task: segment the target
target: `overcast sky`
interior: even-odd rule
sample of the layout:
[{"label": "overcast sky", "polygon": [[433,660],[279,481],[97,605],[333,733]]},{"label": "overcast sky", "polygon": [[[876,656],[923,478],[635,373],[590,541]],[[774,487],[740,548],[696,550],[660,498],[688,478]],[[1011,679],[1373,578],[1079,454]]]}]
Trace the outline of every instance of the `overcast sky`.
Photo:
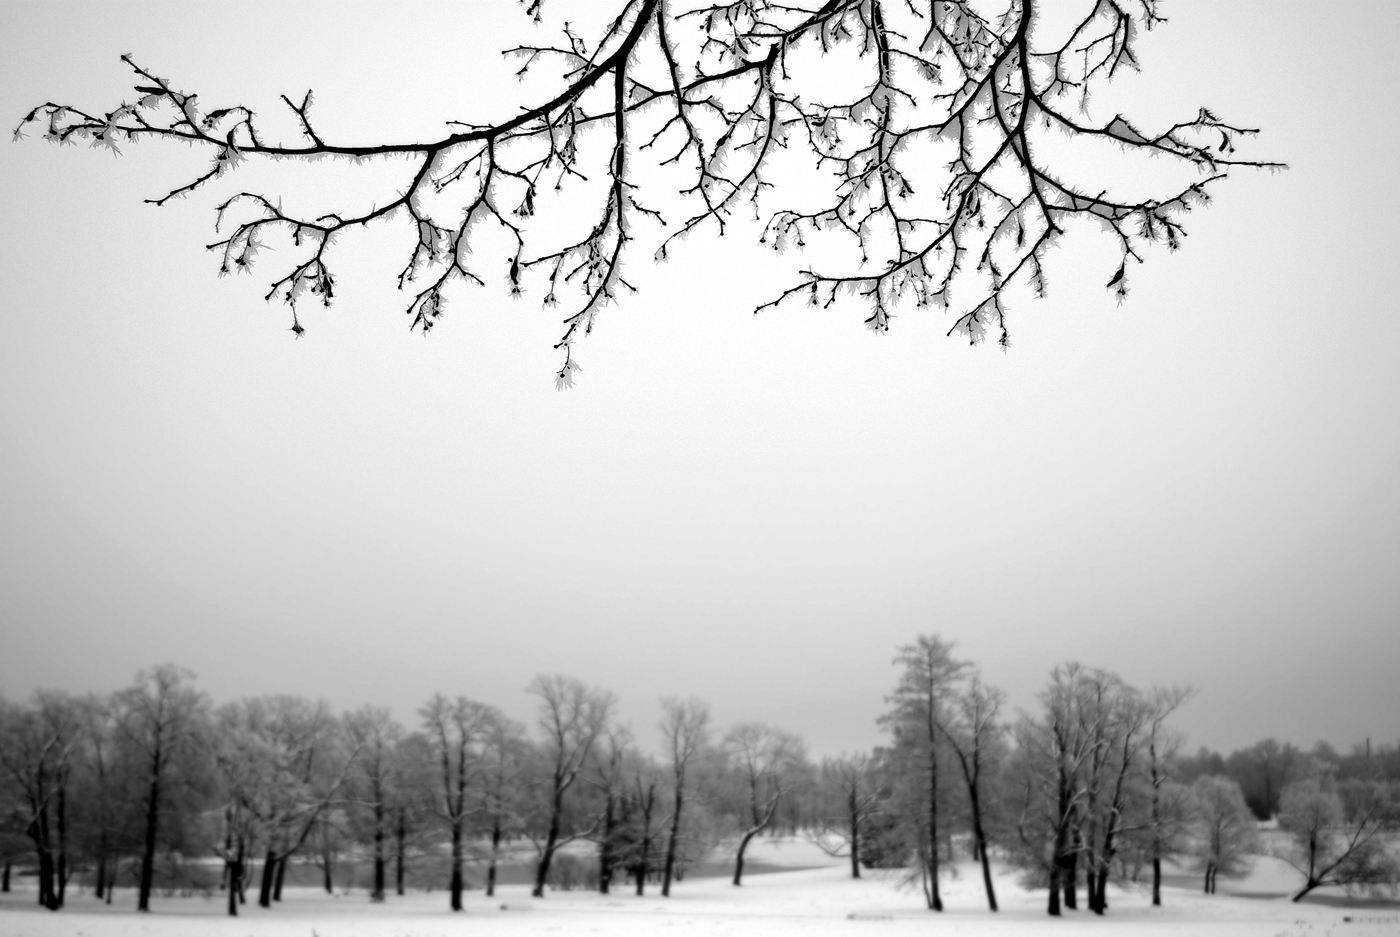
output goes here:
[{"label": "overcast sky", "polygon": [[[1264,132],[1250,154],[1291,163],[1285,174],[1238,172],[1190,222],[1184,250],[1151,255],[1121,308],[1103,287],[1117,263],[1106,244],[1065,245],[1050,268],[1050,299],[1014,305],[1010,351],[945,339],[950,320],[910,307],[883,337],[865,332],[857,306],[750,313],[789,280],[793,264],[757,250],[753,232],[695,237],[662,268],[640,250],[626,274],[639,287],[578,347],[579,387],[555,393],[559,310],[464,289],[430,337],[410,332],[392,282],[405,242],[372,233],[356,246],[334,310],[306,317],[307,336],[294,341],[284,310],[261,302],[275,259],[248,277],[218,280],[208,244],[219,190],[158,209],[141,203],[202,172],[207,156],[147,143],[113,156],[31,140],[0,146],[0,692],[111,690],[165,659],[188,666],[217,700],[273,692],[391,705],[406,720],[431,692],[462,693],[529,718],[525,686],[537,672],[563,672],[614,691],[642,740],[652,741],[660,694],[694,694],[712,701],[719,723],[759,719],[803,733],[818,754],[872,746],[898,644],[938,632],[1027,710],[1054,665],[1071,659],[1113,670],[1133,684],[1192,683],[1200,694],[1178,719],[1191,744],[1230,749],[1269,735],[1305,745],[1400,738],[1400,324],[1396,316],[1397,128],[1400,5],[1283,3],[1171,2],[1168,26],[1142,39],[1143,73],[1119,81],[1108,99],[1151,129],[1210,109]],[[126,52],[212,107],[244,102],[266,111],[313,86],[325,135],[357,144],[437,133],[443,120],[500,117],[521,103],[495,50],[537,35],[515,4],[44,4],[0,3],[0,113],[11,123],[44,100],[107,108],[131,92]]]}]

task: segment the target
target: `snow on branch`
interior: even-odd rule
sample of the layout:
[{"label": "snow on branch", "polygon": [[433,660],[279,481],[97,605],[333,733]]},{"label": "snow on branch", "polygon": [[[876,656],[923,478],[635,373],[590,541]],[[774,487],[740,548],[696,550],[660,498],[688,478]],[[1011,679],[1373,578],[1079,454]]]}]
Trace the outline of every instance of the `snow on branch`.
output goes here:
[{"label": "snow on branch", "polygon": [[[211,152],[209,169],[148,201],[158,206],[226,177],[250,160],[399,158],[411,167],[406,179],[368,211],[305,217],[288,212],[276,196],[243,191],[217,205],[219,228],[235,210],[241,218],[208,248],[220,258],[220,273],[248,270],[273,231],[289,237],[301,253],[270,285],[266,297],[287,302],[299,337],[298,302],[312,297],[329,306],[335,287],[333,244],[341,233],[393,218],[409,221],[405,264],[398,278],[412,326],[431,331],[460,280],[485,286],[485,275],[468,261],[484,227],[506,236],[508,287],[514,296],[541,284],[545,306],[565,306],[557,387],[573,386],[576,342],[591,331],[600,310],[634,289],[621,273],[640,224],[666,230],[653,255],[663,261],[680,241],[703,229],[723,236],[736,218],[760,221],[762,244],[778,252],[820,238],[851,246],[845,267],[807,270],[755,312],[795,299],[826,307],[843,297],[864,306],[866,326],[882,333],[901,304],[947,310],[955,333],[976,344],[991,333],[1006,345],[1008,288],[1018,281],[1044,296],[1046,256],[1078,219],[1090,222],[1115,243],[1120,262],[1105,286],[1122,300],[1147,245],[1181,246],[1184,214],[1203,204],[1231,168],[1282,169],[1282,164],[1236,156],[1237,146],[1257,131],[1225,120],[1206,108],[1164,130],[1143,129],[1124,116],[1090,120],[1089,92],[1124,69],[1136,69],[1138,32],[1164,23],[1155,0],[1096,0],[1056,36],[1037,18],[1035,0],[977,3],[966,0],[831,0],[803,3],[748,0],[680,6],[672,0],[622,0],[593,37],[565,23],[555,41],[505,49],[523,77],[534,68],[562,68],[563,89],[498,123],[447,122],[447,133],[432,141],[339,144],[317,130],[311,93],[280,99],[296,120],[298,140],[275,142],[247,106],[205,109],[197,97],[124,55],[136,78],[133,101],[101,113],[48,102],[30,111],[15,132],[37,125],[49,141],[107,148],[142,138],[174,139]],[[832,182],[817,205],[770,206],[784,174],[778,156],[795,146]],[[591,223],[571,237],[558,224],[534,224],[543,189],[578,185],[595,200]],[[1130,192],[1090,160],[1069,160],[1063,153],[1105,143],[1125,161],[1153,156],[1167,167]],[[647,207],[646,189],[680,172],[682,216]],[[585,155],[605,146],[607,184],[588,184]],[[820,65],[839,58],[845,90],[833,93]],[[532,0],[523,11],[538,22],[546,4]],[[633,163],[644,158],[660,173],[636,173]]]}]

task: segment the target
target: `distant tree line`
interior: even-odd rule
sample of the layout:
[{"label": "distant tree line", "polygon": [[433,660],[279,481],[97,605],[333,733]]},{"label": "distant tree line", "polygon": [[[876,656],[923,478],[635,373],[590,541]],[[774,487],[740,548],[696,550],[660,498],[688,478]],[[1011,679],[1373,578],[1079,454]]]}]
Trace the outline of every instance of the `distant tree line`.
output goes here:
[{"label": "distant tree line", "polygon": [[1400,811],[1395,747],[1340,756],[1323,745],[1306,755],[1270,740],[1226,758],[1204,751],[1187,758],[1169,718],[1192,694],[1182,687],[1135,688],[1107,671],[1069,662],[1053,669],[1032,713],[1006,713],[1005,696],[937,635],[924,635],[897,651],[897,678],[880,721],[884,745],[814,763],[798,735],[755,721],[718,729],[704,700],[665,698],[648,746],[618,720],[613,694],[566,676],[542,675],[529,684],[538,715],[530,728],[477,700],[434,693],[406,726],[380,706],[336,714],[327,704],[282,694],[215,705],[186,672],[168,664],[141,673],[130,687],[106,696],[39,691],[26,704],[0,700],[0,854],[5,892],[18,872],[36,877],[38,903],[57,911],[76,882],[110,904],[115,888],[134,888],[140,911],[161,893],[221,893],[231,916],[252,899],[263,908],[282,900],[290,869],[301,882],[312,869],[324,891],[357,886],[376,902],[415,887],[443,888],[454,911],[470,886],[494,895],[503,868],[529,868],[535,897],[553,888],[656,889],[664,896],[712,854],[729,857],[733,885],[742,885],[749,845],[767,833],[801,834],[850,862],[850,870],[891,869],[921,891],[930,910],[943,910],[939,881],[955,860],[975,861],[990,910],[998,910],[991,863],[1009,864],[1047,895],[1048,914],[1084,906],[1103,915],[1112,881],[1150,879],[1154,903],[1160,903],[1163,862],[1191,863],[1211,893],[1218,877],[1240,875],[1260,845],[1254,812],[1278,816],[1305,887],[1393,884],[1399,875],[1389,846]]},{"label": "distant tree line", "polygon": [[1381,781],[1392,783],[1400,782],[1400,743],[1372,745],[1370,740],[1354,745],[1349,753],[1342,754],[1326,741],[1318,741],[1310,751],[1304,751],[1292,744],[1268,738],[1224,756],[1201,746],[1195,755],[1182,757],[1180,764],[1180,775],[1189,780],[1202,775],[1216,775],[1230,778],[1239,785],[1250,811],[1262,821],[1279,815],[1284,788],[1319,770],[1325,770],[1337,783]]}]

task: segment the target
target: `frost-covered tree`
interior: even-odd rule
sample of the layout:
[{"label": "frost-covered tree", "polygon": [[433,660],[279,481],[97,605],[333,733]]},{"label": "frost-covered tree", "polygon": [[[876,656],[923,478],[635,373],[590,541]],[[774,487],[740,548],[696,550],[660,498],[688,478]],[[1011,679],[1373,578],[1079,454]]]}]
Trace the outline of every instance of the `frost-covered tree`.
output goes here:
[{"label": "frost-covered tree", "polygon": [[622,865],[621,857],[628,843],[625,802],[627,789],[629,763],[634,761],[637,754],[631,732],[627,727],[612,723],[607,726],[592,748],[588,769],[583,778],[595,797],[601,800],[601,819],[591,836],[599,846],[598,863],[598,886],[601,893],[610,894],[615,871]]},{"label": "frost-covered tree", "polygon": [[1107,883],[1115,867],[1115,856],[1128,838],[1148,825],[1140,802],[1147,799],[1144,765],[1151,711],[1139,693],[1112,673],[1072,662],[1053,669],[1048,687],[1040,696],[1043,712],[1039,719],[1023,718],[1016,730],[1017,750],[1012,775],[1020,815],[1016,823],[1019,848],[1016,859],[1030,870],[1035,881],[1049,887],[1047,913],[1058,917],[1062,907],[1077,908],[1076,888],[1082,874],[1086,887],[1089,909],[1101,915],[1107,908]]},{"label": "frost-covered tree", "polygon": [[52,911],[62,908],[68,872],[67,842],[69,781],[82,736],[81,710],[77,702],[63,694],[40,691],[30,706],[17,706],[0,699],[0,805],[9,805],[14,830],[22,830],[32,845],[38,873],[38,904]]},{"label": "frost-covered tree", "polygon": [[551,864],[559,848],[592,830],[584,823],[568,823],[565,799],[589,763],[591,751],[610,725],[617,700],[610,692],[589,686],[574,678],[557,675],[541,675],[532,682],[527,691],[538,698],[538,724],[542,738],[539,749],[541,784],[540,818],[543,822],[537,838],[539,856],[532,895],[543,898]]},{"label": "frost-covered tree", "polygon": [[1298,902],[1317,887],[1335,886],[1371,888],[1394,887],[1400,883],[1400,860],[1387,848],[1386,831],[1400,816],[1400,800],[1391,786],[1379,782],[1355,784],[1344,798],[1330,778],[1316,773],[1283,788],[1278,825],[1290,835],[1291,844],[1280,856],[1304,876],[1304,884],[1291,898]]},{"label": "frost-covered tree", "polygon": [[654,868],[655,847],[659,834],[659,805],[658,790],[664,783],[665,769],[651,756],[634,751],[624,767],[624,791],[620,806],[620,842],[615,861],[632,877],[637,897],[644,896],[646,879]]},{"label": "frost-covered tree", "polygon": [[662,876],[662,895],[669,898],[672,881],[676,878],[683,851],[681,846],[684,808],[695,795],[695,766],[709,744],[710,730],[710,713],[708,703],[693,697],[685,700],[667,697],[662,700],[663,717],[660,724],[665,752],[669,767],[672,806]]},{"label": "frost-covered tree", "polygon": [[760,723],[750,722],[733,726],[721,740],[719,752],[722,775],[719,785],[723,811],[738,835],[732,884],[741,886],[746,849],[754,838],[770,827],[781,804],[807,777],[806,747],[798,735]]},{"label": "frost-covered tree", "polygon": [[[45,102],[25,115],[15,135],[32,128],[56,143],[86,142],[115,151],[129,141],[155,139],[189,144],[210,154],[209,168],[150,200],[157,205],[206,187],[218,188],[219,237],[211,246],[223,273],[246,270],[267,249],[276,249],[267,297],[288,303],[295,334],[303,331],[300,302],[331,303],[336,291],[337,239],[373,224],[393,225],[402,236],[403,265],[398,277],[412,325],[428,331],[464,287],[498,281],[514,295],[535,289],[546,306],[564,305],[557,386],[571,386],[578,367],[573,350],[602,310],[632,288],[623,275],[624,260],[644,242],[660,260],[701,230],[722,235],[748,217],[760,243],[776,251],[820,241],[832,247],[757,309],[795,300],[828,307],[843,295],[862,310],[869,329],[884,332],[900,307],[946,309],[954,332],[976,343],[990,333],[1006,344],[1013,288],[1044,296],[1051,249],[1069,237],[1097,233],[1113,244],[1118,258],[1102,275],[1120,300],[1150,246],[1180,247],[1185,213],[1205,203],[1232,167],[1276,168],[1235,151],[1254,130],[1200,107],[1168,126],[1148,127],[1096,107],[1093,91],[1126,70],[1137,69],[1140,33],[1164,23],[1157,0],[1099,0],[1053,5],[1035,0],[614,0],[570,12],[570,21],[506,51],[531,78],[511,116],[492,122],[470,114],[443,114],[447,128],[431,139],[385,139],[369,126],[347,139],[324,131],[313,113],[311,93],[283,99],[296,128],[282,134],[266,116],[243,104],[206,104],[178,81],[128,55],[135,93],[108,110]],[[324,159],[382,162],[399,172],[379,190],[338,195],[320,209],[299,211],[279,192],[241,188],[228,178],[244,163]],[[507,245],[495,264],[476,251],[493,237]],[[544,0],[528,0],[525,11],[539,24]]]},{"label": "frost-covered tree", "polygon": [[483,804],[483,822],[489,841],[489,851],[485,892],[488,897],[494,896],[502,848],[507,836],[520,833],[522,822],[522,777],[533,756],[533,749],[523,726],[499,713],[493,713],[493,717],[487,725],[484,739]]},{"label": "frost-covered tree", "polygon": [[1150,717],[1147,729],[1147,768],[1150,797],[1146,832],[1147,850],[1152,866],[1152,902],[1154,906],[1161,906],[1162,861],[1180,850],[1188,813],[1184,806],[1186,798],[1179,787],[1172,784],[1172,774],[1183,737],[1166,725],[1166,720],[1191,697],[1194,691],[1186,686],[1157,687],[1149,695]]},{"label": "frost-covered tree", "polygon": [[[328,704],[290,695],[275,695],[226,704],[219,712],[216,761],[224,784],[228,806],[225,813],[233,822],[236,840],[246,830],[246,838],[259,844],[263,858],[257,903],[264,908],[281,899],[288,861],[301,850],[345,794],[345,784],[354,766],[356,751],[345,744],[342,722],[334,717]],[[228,911],[236,915],[236,904],[230,899]]]},{"label": "frost-covered tree", "polygon": [[955,694],[952,705],[937,726],[946,739],[962,776],[968,800],[968,817],[972,832],[974,845],[981,867],[984,889],[990,910],[998,911],[990,864],[988,819],[993,810],[989,778],[993,776],[1001,752],[1004,728],[997,720],[1006,695],[1002,691],[984,684],[975,668],[969,665]]},{"label": "frost-covered tree", "polygon": [[823,850],[834,856],[846,855],[850,860],[852,878],[861,878],[862,844],[868,834],[871,819],[878,809],[879,793],[874,760],[867,754],[859,752],[821,760],[811,827],[814,839]]},{"label": "frost-covered tree", "polygon": [[142,833],[138,888],[138,911],[148,911],[154,886],[156,854],[161,845],[179,841],[175,834],[189,814],[202,805],[200,794],[208,782],[210,738],[209,704],[206,696],[192,686],[193,674],[167,663],[139,673],[134,684],[115,695],[118,733],[139,792]]},{"label": "frost-covered tree", "polygon": [[420,710],[436,770],[433,798],[434,810],[442,824],[447,827],[450,841],[450,867],[449,898],[451,911],[462,911],[462,896],[465,886],[463,867],[468,820],[478,812],[480,799],[477,794],[486,770],[485,752],[489,727],[500,715],[491,707],[461,696],[451,699],[436,693]]},{"label": "frost-covered tree", "polygon": [[372,872],[371,901],[379,902],[385,899],[388,861],[387,843],[394,806],[404,795],[399,745],[405,735],[405,728],[384,707],[364,706],[342,717],[346,739],[356,754],[347,781],[347,797],[352,807],[351,820],[361,838],[370,840]]},{"label": "frost-covered tree", "polygon": [[1197,814],[1196,861],[1203,874],[1203,889],[1206,894],[1216,893],[1217,878],[1222,875],[1228,878],[1246,873],[1251,865],[1249,856],[1260,848],[1257,825],[1245,801],[1242,790],[1234,779],[1218,776],[1202,776],[1195,781],[1192,788]]},{"label": "frost-covered tree", "polygon": [[941,849],[949,831],[946,810],[949,782],[946,726],[962,676],[968,665],[952,657],[952,645],[935,635],[920,635],[913,643],[901,647],[894,663],[901,668],[896,688],[887,698],[888,710],[879,721],[893,737],[892,762],[899,765],[905,808],[900,811],[902,822],[910,829],[909,841],[915,844],[919,878],[929,910],[943,911],[939,886]]}]

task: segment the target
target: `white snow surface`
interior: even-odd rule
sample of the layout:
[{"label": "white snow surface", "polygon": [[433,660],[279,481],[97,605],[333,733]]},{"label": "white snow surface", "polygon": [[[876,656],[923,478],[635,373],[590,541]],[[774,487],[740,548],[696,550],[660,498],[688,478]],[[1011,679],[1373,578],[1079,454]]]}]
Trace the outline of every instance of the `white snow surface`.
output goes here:
[{"label": "white snow surface", "polygon": [[1011,870],[998,870],[994,881],[1001,910],[994,915],[987,908],[978,866],[961,862],[941,885],[945,911],[939,915],[926,909],[919,889],[902,886],[895,875],[864,870],[862,880],[851,880],[848,862],[827,857],[808,843],[788,840],[759,842],[751,855],[793,870],[747,876],[738,889],[725,878],[688,879],[676,884],[668,900],[649,884],[647,896],[638,899],[629,887],[615,888],[611,896],[587,891],[552,891],[543,899],[530,899],[528,886],[504,886],[490,899],[480,889],[465,893],[463,913],[449,912],[446,891],[416,892],[372,905],[362,891],[331,896],[314,889],[293,889],[271,910],[245,904],[239,917],[227,917],[223,897],[154,897],[152,913],[136,914],[131,890],[119,891],[113,906],[100,905],[89,893],[69,894],[67,908],[54,914],[35,907],[30,890],[0,896],[0,937],[180,937],[191,934],[231,937],[407,937],[606,935],[610,937],[720,937],[726,935],[857,937],[939,934],[991,937],[1047,934],[1140,937],[1226,937],[1400,937],[1400,911],[1393,903],[1346,906],[1292,903],[1285,897],[1243,897],[1252,893],[1277,893],[1293,883],[1282,865],[1261,858],[1249,878],[1231,884],[1232,894],[1205,895],[1183,886],[1163,888],[1163,906],[1153,908],[1145,886],[1110,887],[1108,914],[1100,918],[1084,910],[1068,911],[1058,920],[1046,916],[1044,892],[1023,890]]}]

